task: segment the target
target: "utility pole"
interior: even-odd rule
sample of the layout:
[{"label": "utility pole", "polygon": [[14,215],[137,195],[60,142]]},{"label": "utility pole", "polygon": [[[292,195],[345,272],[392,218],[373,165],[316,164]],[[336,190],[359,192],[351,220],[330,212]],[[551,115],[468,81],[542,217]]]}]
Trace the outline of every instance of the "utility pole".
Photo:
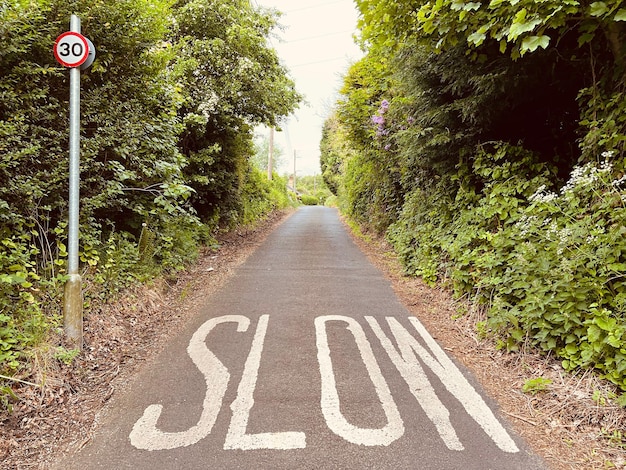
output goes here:
[{"label": "utility pole", "polygon": [[268,155],[267,176],[270,181],[272,180],[273,163],[274,141],[274,127],[271,127],[270,130],[269,144]]},{"label": "utility pole", "polygon": [[297,193],[296,186],[296,151],[294,148],[294,154],[293,173],[293,187],[294,193],[298,194]]}]

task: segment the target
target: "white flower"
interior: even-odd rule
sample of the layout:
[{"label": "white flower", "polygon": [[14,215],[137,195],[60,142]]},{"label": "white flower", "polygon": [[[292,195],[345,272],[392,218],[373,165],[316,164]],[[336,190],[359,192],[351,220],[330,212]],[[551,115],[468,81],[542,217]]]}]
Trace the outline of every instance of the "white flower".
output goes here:
[{"label": "white flower", "polygon": [[621,185],[625,182],[626,182],[626,174],[618,179],[615,180],[611,183],[613,187],[617,187]]}]

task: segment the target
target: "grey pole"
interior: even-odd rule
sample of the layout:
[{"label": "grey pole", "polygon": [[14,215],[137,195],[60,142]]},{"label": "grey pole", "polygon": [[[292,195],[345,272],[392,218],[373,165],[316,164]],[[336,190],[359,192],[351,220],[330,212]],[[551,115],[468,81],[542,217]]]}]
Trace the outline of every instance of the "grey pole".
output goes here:
[{"label": "grey pole", "polygon": [[[64,328],[66,336],[73,342],[75,347],[82,349],[83,343],[83,317],[82,310],[83,306],[81,288],[81,277],[79,271],[79,199],[80,169],[80,67],[71,67],[70,72],[70,101],[69,172],[69,205],[68,250],[68,269],[69,279],[65,287],[64,306]],[[80,19],[76,15],[72,15],[70,22],[70,31],[80,33],[81,29]]]},{"label": "grey pole", "polygon": [[269,143],[268,152],[268,157],[267,174],[268,180],[272,180],[273,163],[274,143],[274,128],[273,125],[270,129]]}]

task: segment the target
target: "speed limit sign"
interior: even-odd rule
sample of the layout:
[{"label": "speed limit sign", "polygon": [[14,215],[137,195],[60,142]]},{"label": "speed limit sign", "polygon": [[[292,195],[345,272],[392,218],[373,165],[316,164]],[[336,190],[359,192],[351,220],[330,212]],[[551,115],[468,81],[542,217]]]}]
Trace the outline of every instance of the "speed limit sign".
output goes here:
[{"label": "speed limit sign", "polygon": [[62,65],[68,67],[78,67],[86,61],[88,57],[90,49],[87,39],[79,33],[70,31],[62,34],[56,39],[53,49],[54,55],[57,61]]}]

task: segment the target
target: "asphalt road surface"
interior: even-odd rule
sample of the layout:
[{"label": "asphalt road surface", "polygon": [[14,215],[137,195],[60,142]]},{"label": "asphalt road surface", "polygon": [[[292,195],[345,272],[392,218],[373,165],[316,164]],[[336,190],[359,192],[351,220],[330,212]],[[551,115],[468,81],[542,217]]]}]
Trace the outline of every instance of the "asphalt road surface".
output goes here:
[{"label": "asphalt road surface", "polygon": [[547,467],[508,426],[468,372],[451,360],[417,320],[399,303],[388,282],[351,240],[333,209],[318,207],[303,207],[277,228],[219,292],[206,299],[206,304],[183,332],[172,339],[154,362],[145,367],[102,419],[91,443],[56,466],[60,469],[474,469],[538,469]]}]

